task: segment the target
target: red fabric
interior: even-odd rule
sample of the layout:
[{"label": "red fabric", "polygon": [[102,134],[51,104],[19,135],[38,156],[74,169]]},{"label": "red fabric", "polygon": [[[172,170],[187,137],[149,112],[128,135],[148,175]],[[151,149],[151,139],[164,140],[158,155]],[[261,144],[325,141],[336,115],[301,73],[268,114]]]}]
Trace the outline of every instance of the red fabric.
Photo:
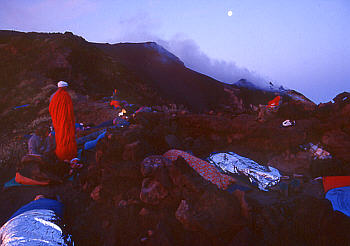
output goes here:
[{"label": "red fabric", "polygon": [[116,108],[121,107],[119,101],[115,100],[112,100],[110,103],[110,105],[115,107]]},{"label": "red fabric", "polygon": [[350,176],[325,176],[327,177],[323,177],[323,181],[324,191],[327,192],[332,189],[341,187],[350,186]]},{"label": "red fabric", "polygon": [[171,160],[176,160],[179,156],[183,157],[190,166],[205,179],[216,185],[220,189],[226,190],[230,184],[237,182],[234,178],[224,174],[220,173],[214,166],[207,162],[180,150],[173,149],[168,151],[163,155],[163,156]]},{"label": "red fabric", "polygon": [[143,106],[141,107],[136,111],[135,110],[135,114],[142,112],[142,110],[146,107]]},{"label": "red fabric", "polygon": [[268,102],[268,106],[266,107],[275,107],[279,105],[280,100],[280,96],[275,97],[273,100],[272,100]]},{"label": "red fabric", "polygon": [[70,95],[65,89],[61,88],[54,94],[49,105],[49,109],[52,119],[53,125],[55,130],[56,148],[55,152],[58,159],[63,160],[70,160],[77,157],[77,145],[75,135],[75,121],[74,117],[73,104]]},{"label": "red fabric", "polygon": [[20,173],[16,172],[15,181],[18,183],[25,185],[47,185],[50,183],[47,181],[39,181],[31,179],[21,175]]}]

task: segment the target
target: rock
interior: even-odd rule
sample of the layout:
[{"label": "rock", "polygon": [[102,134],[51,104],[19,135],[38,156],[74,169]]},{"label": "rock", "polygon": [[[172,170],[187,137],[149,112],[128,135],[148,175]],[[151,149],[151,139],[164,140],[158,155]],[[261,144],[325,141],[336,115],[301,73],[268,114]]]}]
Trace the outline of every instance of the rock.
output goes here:
[{"label": "rock", "polygon": [[230,196],[226,196],[221,193],[212,191],[206,191],[191,201],[187,200],[182,200],[175,214],[176,218],[181,222],[185,229],[192,231],[200,231],[209,235],[212,237],[218,237],[224,233],[231,232],[231,235],[233,235],[243,228],[242,227],[246,225],[246,222],[242,215],[239,201],[234,197]]},{"label": "rock", "polygon": [[348,162],[350,162],[350,150],[349,152],[350,146],[350,136],[340,130],[334,130],[327,132],[323,135],[322,139],[322,143],[326,145],[327,149],[331,154],[333,156],[334,156],[339,159]]},{"label": "rock", "polygon": [[311,177],[316,178],[316,177],[331,176],[341,176],[349,173],[349,170],[347,170],[348,166],[349,165],[345,165],[342,161],[332,158],[334,159],[316,159],[311,161],[310,170]]},{"label": "rock", "polygon": [[137,159],[138,153],[141,150],[140,145],[140,141],[136,141],[130,144],[125,145],[123,154],[122,156],[123,160],[127,161],[127,160],[131,161],[135,161]]},{"label": "rock", "polygon": [[174,186],[177,187],[177,191],[181,193],[177,196],[184,197],[190,197],[194,193],[200,193],[209,186],[216,190],[216,186],[207,181],[203,178],[189,166],[189,165],[182,157],[178,157],[177,161],[174,161],[172,165],[168,167],[169,175]]},{"label": "rock", "polygon": [[251,246],[256,245],[256,240],[255,236],[251,230],[247,227],[245,227],[235,235],[234,239],[227,245],[230,246]]},{"label": "rock", "polygon": [[161,183],[155,180],[153,180],[149,178],[145,178],[142,183],[142,186],[140,194],[140,200],[144,202],[145,203],[153,205],[158,205],[161,201],[167,197],[168,193],[168,191],[163,187]]},{"label": "rock", "polygon": [[129,203],[125,200],[120,200],[119,204],[118,202],[118,207],[123,208],[125,208],[128,204]]},{"label": "rock", "polygon": [[146,208],[142,208],[139,213],[140,216],[146,216],[150,214],[150,211]]},{"label": "rock", "polygon": [[102,226],[105,230],[106,229],[110,226],[110,221],[109,220],[105,220],[104,222],[103,220]]},{"label": "rock", "polygon": [[293,155],[289,152],[284,155],[277,155],[273,157],[268,161],[267,166],[271,166],[277,168],[278,170],[286,175],[292,175],[296,173],[305,174],[309,173],[311,161],[312,157],[310,152],[304,152],[300,151]]},{"label": "rock", "polygon": [[94,201],[97,201],[101,199],[101,195],[102,185],[98,185],[98,187],[97,185],[91,193],[90,196]]},{"label": "rock", "polygon": [[170,149],[182,149],[182,145],[179,139],[174,135],[167,135],[166,137],[165,135],[165,140],[167,143]]},{"label": "rock", "polygon": [[122,199],[122,194],[118,193],[120,194],[115,194],[113,197],[113,202],[115,207],[119,207],[119,204]]},{"label": "rock", "polygon": [[172,165],[171,161],[164,157],[159,155],[157,156],[151,156],[147,157],[142,161],[141,166],[141,172],[144,177],[154,176],[157,172],[157,171],[161,169]]},{"label": "rock", "polygon": [[334,98],[333,97],[333,101],[337,104],[342,104],[349,103],[350,101],[350,93],[348,92],[344,92],[339,94]]},{"label": "rock", "polygon": [[277,202],[259,209],[255,208],[253,227],[251,229],[257,237],[259,234],[268,245],[349,245],[350,237],[347,231],[350,224],[350,219],[345,215],[333,210],[330,202],[325,199],[319,199],[305,195]]},{"label": "rock", "polygon": [[186,229],[192,231],[199,231],[200,229],[200,228],[199,224],[195,223],[194,223],[191,221],[192,217],[189,205],[187,201],[186,200],[182,200],[179,205],[178,209],[176,211],[175,216]]}]

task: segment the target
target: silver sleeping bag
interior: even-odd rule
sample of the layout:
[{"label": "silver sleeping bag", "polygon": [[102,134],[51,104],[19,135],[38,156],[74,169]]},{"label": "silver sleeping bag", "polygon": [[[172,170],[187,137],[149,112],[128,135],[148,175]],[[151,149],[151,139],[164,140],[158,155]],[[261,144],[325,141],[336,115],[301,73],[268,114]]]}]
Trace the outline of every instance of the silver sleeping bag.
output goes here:
[{"label": "silver sleeping bag", "polygon": [[75,245],[71,240],[70,236],[65,236],[61,228],[58,224],[60,220],[53,211],[44,209],[36,209],[34,210],[27,211],[11,219],[2,226],[0,230],[0,240],[1,246],[17,246],[21,245],[32,246],[54,246],[59,245],[63,246],[70,245]]},{"label": "silver sleeping bag", "polygon": [[211,154],[208,158],[209,162],[214,165],[227,174],[237,174],[244,175],[248,177],[251,183],[256,183],[259,189],[264,191],[268,191],[269,187],[273,186],[280,182],[281,175],[277,169],[269,166],[263,166],[250,159],[231,152],[223,153],[217,153]]}]

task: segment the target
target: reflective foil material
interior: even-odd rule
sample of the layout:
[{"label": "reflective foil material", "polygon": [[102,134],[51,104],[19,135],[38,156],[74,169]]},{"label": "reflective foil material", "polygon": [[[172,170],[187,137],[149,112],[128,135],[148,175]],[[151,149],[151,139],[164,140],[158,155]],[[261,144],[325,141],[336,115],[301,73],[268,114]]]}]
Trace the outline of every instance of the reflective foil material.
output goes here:
[{"label": "reflective foil material", "polygon": [[232,152],[226,153],[216,153],[212,154],[208,157],[208,161],[220,169],[225,173],[230,174],[237,174],[244,175],[248,177],[251,183],[256,183],[259,189],[267,192],[269,188],[275,185],[280,182],[281,175],[277,169],[269,166],[263,166],[250,159],[240,156]]},{"label": "reflective foil material", "polygon": [[37,209],[33,210],[30,210],[18,215],[10,220],[1,227],[0,232],[0,241],[1,245],[7,246],[14,245],[22,245],[31,246],[46,245],[50,246],[63,245],[63,246],[74,245],[71,241],[70,236],[65,236],[59,224],[60,220],[53,211],[44,209]]}]

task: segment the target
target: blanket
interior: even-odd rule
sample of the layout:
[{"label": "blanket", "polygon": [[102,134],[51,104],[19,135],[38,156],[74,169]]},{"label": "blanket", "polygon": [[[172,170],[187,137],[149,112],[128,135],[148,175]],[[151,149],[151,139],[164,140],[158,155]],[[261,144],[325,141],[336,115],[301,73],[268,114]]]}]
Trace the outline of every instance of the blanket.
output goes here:
[{"label": "blanket", "polygon": [[350,186],[345,186],[347,187],[341,187],[332,189],[328,191],[325,197],[327,199],[331,202],[334,210],[339,211],[343,213],[348,216],[350,216]]},{"label": "blanket", "polygon": [[180,156],[185,159],[188,164],[198,173],[205,179],[216,185],[220,189],[226,190],[229,186],[231,184],[237,182],[234,178],[224,174],[220,173],[216,168],[216,167],[207,162],[192,155],[186,152],[179,150],[173,149],[168,151],[167,151],[163,156],[171,160],[175,160]]}]

